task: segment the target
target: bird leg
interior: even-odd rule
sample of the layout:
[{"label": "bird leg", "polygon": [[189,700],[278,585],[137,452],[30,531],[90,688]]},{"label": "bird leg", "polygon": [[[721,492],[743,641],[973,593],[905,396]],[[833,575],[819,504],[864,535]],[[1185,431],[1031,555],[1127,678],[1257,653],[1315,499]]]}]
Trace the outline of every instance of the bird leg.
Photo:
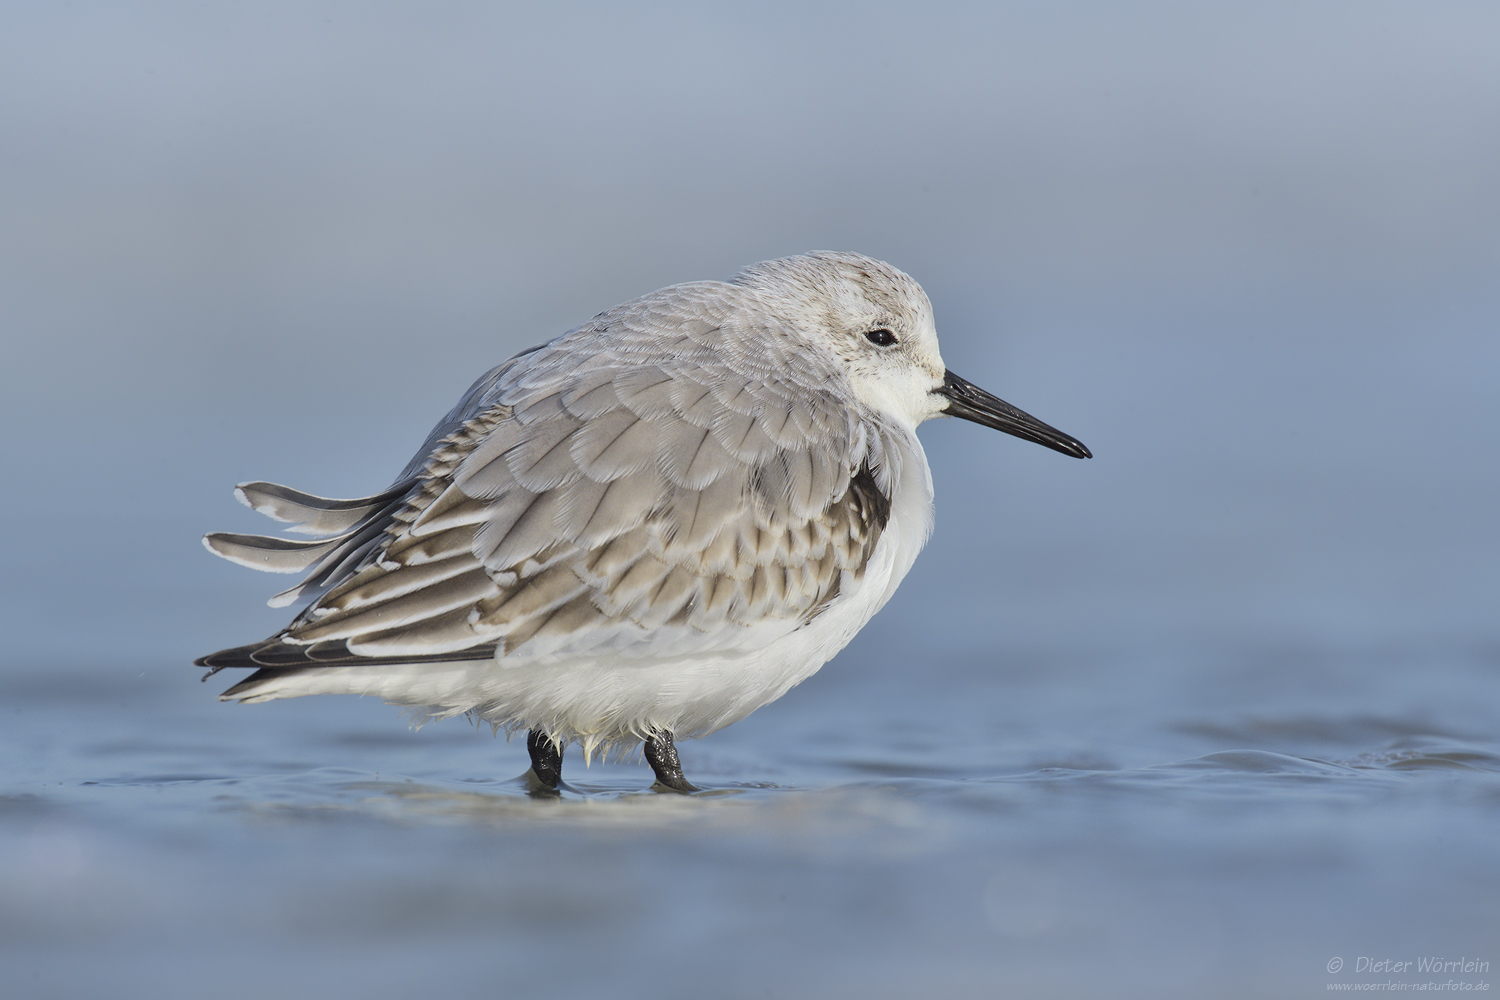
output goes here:
[{"label": "bird leg", "polygon": [[668,790],[685,793],[699,790],[684,778],[671,732],[658,732],[644,741],[643,752],[656,777],[656,784]]},{"label": "bird leg", "polygon": [[532,773],[540,784],[547,789],[556,790],[561,780],[561,767],[563,751],[550,737],[537,730],[529,730],[527,737],[527,747],[532,763]]}]

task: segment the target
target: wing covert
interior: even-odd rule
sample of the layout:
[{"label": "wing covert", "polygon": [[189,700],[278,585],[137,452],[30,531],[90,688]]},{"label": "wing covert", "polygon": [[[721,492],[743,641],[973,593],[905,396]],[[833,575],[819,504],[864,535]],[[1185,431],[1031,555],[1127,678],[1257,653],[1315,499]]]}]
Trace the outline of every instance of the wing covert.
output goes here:
[{"label": "wing covert", "polygon": [[[441,657],[493,648],[502,665],[570,655],[721,651],[757,648],[807,623],[864,573],[890,515],[890,495],[900,473],[896,432],[830,394],[839,372],[834,360],[767,365],[766,356],[727,359],[720,319],[680,289],[675,341],[661,336],[660,302],[597,318],[582,337],[565,337],[497,368],[465,396],[470,413],[437,442],[401,501],[371,508],[371,520],[346,527],[352,538],[378,528],[381,537],[281,634],[261,646],[255,665],[288,659],[271,646],[316,650],[320,662],[348,662],[338,648],[366,661]],[[611,333],[601,351],[598,323]]]}]

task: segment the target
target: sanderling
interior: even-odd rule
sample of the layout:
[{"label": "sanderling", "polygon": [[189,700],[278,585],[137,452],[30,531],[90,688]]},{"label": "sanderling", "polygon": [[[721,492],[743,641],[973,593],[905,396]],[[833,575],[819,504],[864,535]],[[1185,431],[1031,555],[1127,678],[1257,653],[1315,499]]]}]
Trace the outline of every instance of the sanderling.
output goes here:
[{"label": "sanderling", "polygon": [[762,262],[728,280],[675,285],[612,308],[557,339],[512,357],[480,378],[432,432],[390,489],[361,499],[329,500],[261,481],[239,485],[237,499],[312,539],[213,533],[203,540],[214,553],[257,570],[308,575],[269,602],[275,607],[313,598],[285,629],[266,640],[204,656],[198,666],[258,668],[220,697],[248,702],[326,693],[374,695],[433,719],[466,713],[512,732],[527,729],[533,789],[557,789],[564,748],[576,741],[585,752],[643,750],[661,788],[688,792],[673,740],[708,735],[778,698],[834,656],[889,599],[931,532],[933,484],[916,425],[941,414],[962,417],[1079,458],[1091,457],[1085,445],[949,372],[940,356],[930,301],[912,277],[861,254],[828,252]]}]

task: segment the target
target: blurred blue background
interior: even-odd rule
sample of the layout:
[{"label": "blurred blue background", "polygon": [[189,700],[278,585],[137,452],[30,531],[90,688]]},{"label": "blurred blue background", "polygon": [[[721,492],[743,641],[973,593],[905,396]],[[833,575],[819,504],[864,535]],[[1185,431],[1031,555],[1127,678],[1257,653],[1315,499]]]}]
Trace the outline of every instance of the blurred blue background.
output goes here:
[{"label": "blurred blue background", "polygon": [[[439,982],[477,996],[530,987],[662,996],[725,995],[1291,996],[1324,991],[1329,960],[1464,953],[1500,962],[1500,629],[1496,623],[1500,425],[1500,9],[1485,3],[516,5],[12,3],[0,13],[0,460],[10,472],[0,615],[8,786],[0,794],[0,948],[25,994],[309,995],[336,984],[376,997]],[[644,291],[811,249],[852,249],[893,262],[928,289],[949,367],[1086,442],[1098,457],[1082,463],[954,421],[923,428],[938,493],[938,531],[900,593],[842,656],[776,705],[682,753],[691,777],[741,794],[672,802],[634,795],[646,772],[622,765],[582,772],[594,793],[543,814],[508,784],[525,755],[455,720],[409,734],[392,708],[336,698],[237,709],[193,682],[192,657],[274,632],[286,618],[262,602],[285,581],[243,571],[202,551],[203,531],[265,528],[229,496],[234,482],[263,478],[328,496],[363,496],[386,485],[469,381],[498,361]]]}]

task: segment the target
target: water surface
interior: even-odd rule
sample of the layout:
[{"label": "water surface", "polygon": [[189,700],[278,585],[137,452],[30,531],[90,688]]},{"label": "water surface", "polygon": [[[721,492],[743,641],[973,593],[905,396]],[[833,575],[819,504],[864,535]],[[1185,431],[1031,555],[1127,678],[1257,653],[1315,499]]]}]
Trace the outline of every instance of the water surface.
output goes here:
[{"label": "water surface", "polygon": [[[1016,996],[1304,996],[1379,976],[1326,973],[1331,958],[1492,955],[1499,912],[1500,666],[1492,651],[1284,650],[1230,658],[1207,649],[1126,656],[1087,649],[1029,664],[1024,653],[937,664],[881,663],[869,642],[770,708],[711,738],[681,745],[687,774],[707,791],[691,797],[652,793],[644,764],[566,762],[570,790],[554,801],[529,798],[520,785],[525,748],[457,719],[408,731],[395,710],[367,700],[326,698],[259,706],[222,705],[180,673],[154,669],[127,678],[68,672],[8,687],[4,755],[12,763],[0,796],[0,930],[7,976],[31,995],[231,996],[402,995],[439,987],[457,996],[588,988],[601,982],[632,996],[808,996],[912,997],[957,990]],[[1265,675],[1292,675],[1291,689],[1267,697]]]}]

